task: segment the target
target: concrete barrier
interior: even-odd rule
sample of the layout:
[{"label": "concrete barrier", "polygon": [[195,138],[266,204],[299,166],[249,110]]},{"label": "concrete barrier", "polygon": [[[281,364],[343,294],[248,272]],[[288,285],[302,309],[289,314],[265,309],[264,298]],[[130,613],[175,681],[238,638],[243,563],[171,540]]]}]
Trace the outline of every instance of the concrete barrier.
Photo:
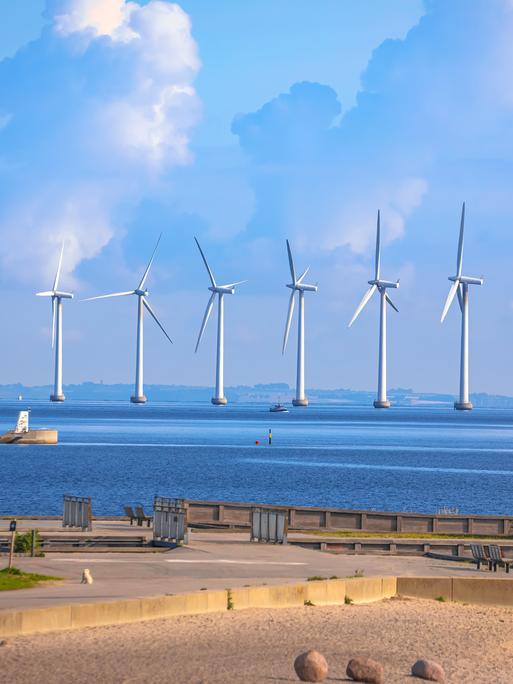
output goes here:
[{"label": "concrete barrier", "polygon": [[347,596],[355,604],[375,602],[398,595],[415,598],[434,599],[442,596],[445,600],[487,605],[513,606],[513,581],[505,578],[397,577],[393,576],[326,580],[268,586],[258,586],[121,600],[117,601],[82,604],[58,605],[45,608],[14,611],[0,611],[0,637],[79,628],[120,624],[152,619],[254,608],[279,608],[304,606],[307,601],[317,606],[328,605],[343,605]]},{"label": "concrete barrier", "polygon": [[[441,597],[449,601],[453,601],[453,578],[449,577],[397,577],[397,593],[399,596],[412,597],[427,599],[435,599]],[[489,580],[479,580],[483,582]]]},{"label": "concrete barrier", "polygon": [[351,602],[357,604],[369,603],[381,600],[384,598],[389,598],[396,595],[396,577],[390,577],[385,578],[379,577],[370,577],[368,578],[348,578],[346,581],[346,595]]},{"label": "concrete barrier", "polygon": [[348,584],[351,583],[354,602],[366,602],[377,601],[395,594],[395,578],[365,578],[354,580],[325,580],[268,586],[256,586],[214,591],[201,591],[181,594],[82,604],[74,604],[18,611],[0,611],[0,637],[87,627],[121,624],[151,619],[225,611],[232,609],[301,607],[308,601],[316,605],[344,605]]},{"label": "concrete barrier", "polygon": [[513,581],[505,578],[501,579],[453,578],[452,582],[453,592],[453,601],[475,604],[506,606],[513,606]]},{"label": "concrete barrier", "polygon": [[513,607],[513,580],[505,578],[484,578],[474,577],[468,578],[452,577],[398,577],[397,582],[397,594],[401,596],[426,599],[435,599],[441,597],[448,601],[473,604],[490,605]]}]

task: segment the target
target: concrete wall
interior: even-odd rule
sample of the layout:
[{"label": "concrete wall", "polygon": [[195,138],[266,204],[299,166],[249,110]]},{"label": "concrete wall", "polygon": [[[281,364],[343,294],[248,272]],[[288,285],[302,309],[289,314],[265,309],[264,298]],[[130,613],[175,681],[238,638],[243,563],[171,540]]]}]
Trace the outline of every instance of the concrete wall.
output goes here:
[{"label": "concrete wall", "polygon": [[399,577],[397,581],[397,594],[401,596],[430,599],[434,599],[442,597],[447,601],[451,601],[474,604],[513,607],[513,581],[504,577],[495,579],[475,577],[464,578],[456,577]]},{"label": "concrete wall", "polygon": [[269,586],[258,586],[216,591],[201,591],[182,594],[83,604],[75,604],[17,611],[0,611],[0,637],[105,625],[122,624],[150,619],[224,611],[232,609],[299,607],[308,602],[318,605],[343,605],[347,594],[356,603],[367,603],[395,595],[397,581],[393,578],[362,578],[343,580],[326,580]]},{"label": "concrete wall", "polygon": [[191,500],[186,502],[189,522],[193,524],[217,524],[237,526],[249,526],[252,507],[287,509],[288,515],[289,529],[353,530],[383,532],[434,533],[459,534],[508,535],[513,534],[513,517],[505,516],[490,516],[432,515],[412,513],[382,512],[309,507],[289,507],[247,503],[196,501]]},{"label": "concrete wall", "polygon": [[457,601],[465,603],[513,607],[513,580],[505,578],[472,577],[468,578],[450,577],[369,577],[326,580],[269,586],[257,586],[215,591],[203,591],[180,594],[84,604],[74,604],[16,611],[8,610],[0,611],[0,637],[5,637],[42,632],[127,623],[151,619],[225,611],[232,609],[301,607],[308,603],[316,605],[343,605],[347,599],[356,604],[376,602],[396,595],[424,599],[436,599],[442,597],[447,601]]}]

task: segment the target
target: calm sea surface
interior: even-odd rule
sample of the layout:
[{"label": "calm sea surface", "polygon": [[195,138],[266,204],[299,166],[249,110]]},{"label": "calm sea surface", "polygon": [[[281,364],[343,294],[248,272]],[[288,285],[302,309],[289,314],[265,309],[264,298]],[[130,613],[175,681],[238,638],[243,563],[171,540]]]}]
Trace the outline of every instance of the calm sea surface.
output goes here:
[{"label": "calm sea surface", "polygon": [[[0,445],[0,514],[60,514],[63,493],[91,496],[95,514],[121,514],[123,504],[142,503],[150,509],[154,494],[187,498],[405,511],[435,512],[442,506],[458,507],[462,513],[512,514],[513,510],[513,411],[480,409],[469,413],[435,408],[393,408],[385,412],[367,408],[320,406],[293,409],[287,414],[270,414],[267,405],[236,405],[217,407],[201,404],[150,403],[141,407],[119,402],[70,402],[60,405],[32,401],[31,427],[58,427],[60,443],[56,446]],[[0,431],[13,427],[21,403],[0,402]],[[267,428],[273,428],[273,445],[267,446]]]}]

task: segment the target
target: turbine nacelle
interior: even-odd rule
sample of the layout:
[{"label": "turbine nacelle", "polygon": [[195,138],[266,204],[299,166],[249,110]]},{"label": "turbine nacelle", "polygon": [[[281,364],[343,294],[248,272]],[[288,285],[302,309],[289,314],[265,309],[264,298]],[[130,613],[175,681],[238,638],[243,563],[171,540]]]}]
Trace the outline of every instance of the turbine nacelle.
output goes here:
[{"label": "turbine nacelle", "polygon": [[381,290],[391,288],[397,289],[400,285],[400,281],[398,280],[394,282],[392,281],[388,281],[379,279],[377,280],[372,280],[368,281],[368,285],[375,286]]},{"label": "turbine nacelle", "polygon": [[458,282],[462,284],[473,285],[483,285],[484,282],[483,278],[470,277],[464,276],[456,276],[452,277],[449,277],[448,280],[454,282]]},{"label": "turbine nacelle", "polygon": [[140,296],[146,297],[149,295],[149,291],[147,289],[141,290],[143,289],[138,289],[134,290],[133,294]]},{"label": "turbine nacelle", "polygon": [[295,283],[288,284],[285,286],[295,291],[312,292],[317,292],[318,289],[318,285],[303,284],[298,281],[299,282]]},{"label": "turbine nacelle", "polygon": [[228,285],[224,286],[222,285],[220,286],[216,286],[214,287],[212,286],[208,288],[211,292],[219,294],[234,294],[235,292],[235,287],[233,286]]}]

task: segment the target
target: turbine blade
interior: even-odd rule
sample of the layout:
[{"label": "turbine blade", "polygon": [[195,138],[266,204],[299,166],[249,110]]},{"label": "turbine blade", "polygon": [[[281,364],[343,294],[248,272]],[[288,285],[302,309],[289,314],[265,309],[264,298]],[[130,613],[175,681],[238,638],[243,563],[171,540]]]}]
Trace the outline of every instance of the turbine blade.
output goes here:
[{"label": "turbine blade", "polygon": [[443,322],[448,312],[454,298],[460,285],[459,281],[457,279],[452,285],[448,294],[443,311],[441,318],[441,322]]},{"label": "turbine blade", "polygon": [[286,241],[288,256],[289,264],[292,280],[293,283],[296,284],[296,276],[294,264],[290,246],[288,239]]},{"label": "turbine blade", "polygon": [[462,272],[463,249],[464,245],[464,232],[465,210],[465,202],[463,202],[462,209],[460,227],[459,242],[458,246],[457,265],[457,277],[461,276]]},{"label": "turbine blade", "polygon": [[63,257],[64,247],[64,239],[63,241],[59,259],[58,266],[54,282],[53,289],[54,291],[58,289],[58,285],[60,277],[61,270]]},{"label": "turbine blade", "polygon": [[212,272],[210,268],[204,253],[196,237],[195,236],[195,240],[203,260],[210,278],[212,286],[216,288],[216,283]]},{"label": "turbine blade", "polygon": [[299,278],[298,277],[297,284],[301,284],[303,280],[306,276],[310,269],[310,266],[308,266]]},{"label": "turbine blade", "polygon": [[157,242],[154,249],[149,262],[137,289],[141,290],[143,289],[156,253],[158,246],[162,236],[162,232],[158,238]]},{"label": "turbine blade", "polygon": [[385,296],[386,300],[391,307],[397,312],[399,312],[398,308],[394,305],[391,299],[388,294],[385,294]]},{"label": "turbine blade", "polygon": [[200,330],[197,341],[195,352],[197,352],[198,348],[204,332],[206,326],[212,311],[214,300],[217,293],[213,292],[207,304],[207,305]]},{"label": "turbine blade", "polygon": [[55,298],[52,298],[52,349],[53,349],[55,345],[56,331],[56,302]]},{"label": "turbine blade", "polygon": [[101,299],[105,298],[109,298],[122,296],[126,296],[135,294],[134,290],[131,291],[115,293],[97,296],[84,299],[81,301],[89,301]]},{"label": "turbine blade", "polygon": [[380,212],[378,209],[377,220],[376,246],[375,261],[375,280],[379,280],[380,274],[380,241],[381,243],[380,234]]},{"label": "turbine blade", "polygon": [[156,323],[162,331],[171,344],[173,343],[163,326],[158,319],[155,313],[148,302],[144,296],[143,298],[143,304],[146,308]]},{"label": "turbine blade", "polygon": [[219,286],[221,287],[232,288],[238,285],[248,282],[247,280],[244,280],[240,281],[236,281],[236,282],[225,285]]},{"label": "turbine blade", "polygon": [[458,299],[458,300],[461,312],[463,312],[463,302],[462,287],[460,283],[460,288],[459,286],[457,291]]},{"label": "turbine blade", "polygon": [[53,291],[42,291],[44,292],[40,292],[36,293],[36,296],[41,296],[46,297],[55,295]]},{"label": "turbine blade", "polygon": [[350,322],[348,327],[351,327],[354,322],[368,302],[374,293],[377,289],[377,285],[372,285],[370,289],[366,292],[354,314]]},{"label": "turbine blade", "polygon": [[284,353],[288,340],[292,319],[294,309],[295,301],[294,297],[296,292],[293,289],[289,300],[289,304],[285,330],[282,349],[282,354]]}]

